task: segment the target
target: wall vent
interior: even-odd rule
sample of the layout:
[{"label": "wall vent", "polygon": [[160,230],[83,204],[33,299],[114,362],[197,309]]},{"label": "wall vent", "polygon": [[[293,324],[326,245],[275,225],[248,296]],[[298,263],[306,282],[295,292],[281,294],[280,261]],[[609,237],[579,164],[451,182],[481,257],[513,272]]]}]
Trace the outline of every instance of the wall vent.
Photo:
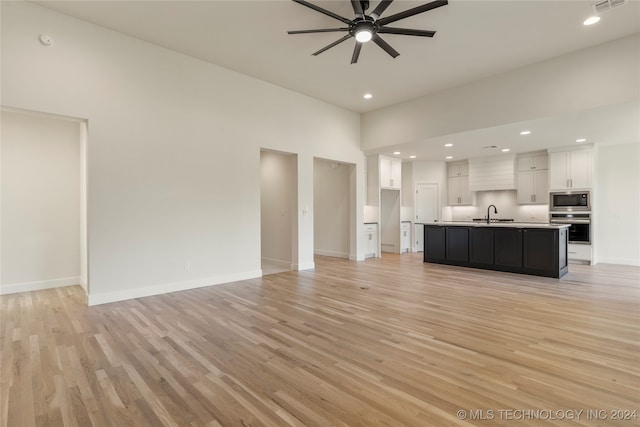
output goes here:
[{"label": "wall vent", "polygon": [[598,14],[611,10],[611,9],[625,4],[628,0],[604,0],[596,2],[592,5],[594,12]]}]

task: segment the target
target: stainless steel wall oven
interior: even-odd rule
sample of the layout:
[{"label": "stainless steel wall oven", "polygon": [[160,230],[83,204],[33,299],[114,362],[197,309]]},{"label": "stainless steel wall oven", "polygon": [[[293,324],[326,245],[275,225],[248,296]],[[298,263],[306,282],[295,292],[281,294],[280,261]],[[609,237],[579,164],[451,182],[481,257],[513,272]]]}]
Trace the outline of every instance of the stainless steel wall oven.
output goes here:
[{"label": "stainless steel wall oven", "polygon": [[576,213],[572,212],[552,212],[550,214],[549,222],[557,224],[570,224],[568,241],[572,244],[591,244],[591,212],[585,212]]}]

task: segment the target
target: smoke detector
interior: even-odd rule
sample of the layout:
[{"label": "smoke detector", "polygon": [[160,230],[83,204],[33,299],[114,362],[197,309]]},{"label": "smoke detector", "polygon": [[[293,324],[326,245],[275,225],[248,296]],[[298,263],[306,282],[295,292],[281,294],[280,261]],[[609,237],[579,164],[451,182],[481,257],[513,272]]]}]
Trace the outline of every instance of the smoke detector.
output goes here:
[{"label": "smoke detector", "polygon": [[627,0],[602,0],[597,2],[592,5],[594,12],[598,14],[608,11],[616,7],[618,7],[627,3]]},{"label": "smoke detector", "polygon": [[44,34],[42,34],[39,36],[39,40],[43,45],[48,46],[52,46],[54,43],[54,41],[52,37],[48,35]]}]

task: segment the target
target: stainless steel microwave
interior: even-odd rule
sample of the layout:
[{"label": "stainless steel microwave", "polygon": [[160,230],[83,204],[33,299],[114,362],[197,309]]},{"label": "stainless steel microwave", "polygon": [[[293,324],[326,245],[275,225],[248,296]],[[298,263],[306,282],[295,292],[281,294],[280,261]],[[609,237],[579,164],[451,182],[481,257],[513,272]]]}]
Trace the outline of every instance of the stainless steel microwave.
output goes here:
[{"label": "stainless steel microwave", "polygon": [[569,212],[576,211],[591,211],[590,196],[590,191],[568,191],[566,192],[554,192],[550,193],[550,211],[565,211]]}]

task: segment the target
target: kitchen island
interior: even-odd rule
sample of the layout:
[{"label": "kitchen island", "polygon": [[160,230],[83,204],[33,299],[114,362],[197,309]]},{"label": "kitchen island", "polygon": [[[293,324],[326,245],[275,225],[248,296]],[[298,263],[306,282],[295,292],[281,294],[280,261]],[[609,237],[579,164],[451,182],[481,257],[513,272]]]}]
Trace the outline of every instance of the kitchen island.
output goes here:
[{"label": "kitchen island", "polygon": [[568,272],[568,225],[560,224],[509,223],[445,222],[441,223],[424,224],[424,262],[444,264],[559,278]]}]

